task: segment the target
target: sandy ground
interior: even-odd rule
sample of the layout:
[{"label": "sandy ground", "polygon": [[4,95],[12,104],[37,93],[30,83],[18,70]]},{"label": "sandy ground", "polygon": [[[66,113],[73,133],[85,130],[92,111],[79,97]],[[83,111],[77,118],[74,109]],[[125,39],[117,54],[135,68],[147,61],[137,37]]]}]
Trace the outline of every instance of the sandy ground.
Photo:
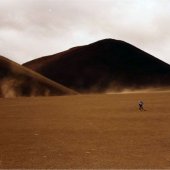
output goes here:
[{"label": "sandy ground", "polygon": [[[94,95],[60,97],[30,98],[6,99],[0,99],[0,168],[145,168],[170,168],[170,92],[146,93]],[[145,104],[146,111],[142,112],[138,111],[137,103],[139,99],[143,99]]]}]

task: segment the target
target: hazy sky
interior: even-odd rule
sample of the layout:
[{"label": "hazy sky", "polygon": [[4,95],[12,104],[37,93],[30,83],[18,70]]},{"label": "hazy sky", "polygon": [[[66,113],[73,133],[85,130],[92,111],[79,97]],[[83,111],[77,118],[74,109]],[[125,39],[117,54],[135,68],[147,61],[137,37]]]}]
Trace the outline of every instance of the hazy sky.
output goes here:
[{"label": "hazy sky", "polygon": [[104,38],[110,38],[123,40],[132,44],[170,64],[170,0],[0,0],[0,54],[20,63],[26,62],[35,58],[56,53],[75,46],[88,44]]}]

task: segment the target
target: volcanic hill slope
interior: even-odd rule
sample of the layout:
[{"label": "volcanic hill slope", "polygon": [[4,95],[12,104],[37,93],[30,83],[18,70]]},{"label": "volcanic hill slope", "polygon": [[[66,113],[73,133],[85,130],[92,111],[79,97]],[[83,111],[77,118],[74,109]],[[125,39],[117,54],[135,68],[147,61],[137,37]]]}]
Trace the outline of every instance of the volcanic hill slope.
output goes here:
[{"label": "volcanic hill slope", "polygon": [[155,87],[161,87],[170,86],[170,66],[162,61],[143,51],[123,41],[111,39],[106,39],[84,46],[76,47],[60,53],[49,56],[47,56],[28,62],[23,65],[39,73],[52,80],[60,83],[68,87],[81,92],[99,92],[104,91],[108,89],[118,91],[126,89],[137,89]]},{"label": "volcanic hill slope", "polygon": [[57,95],[76,94],[76,92],[65,87],[50,80],[39,74],[12,61],[7,59],[4,57],[0,56],[0,97],[7,97],[28,96],[40,96]]}]

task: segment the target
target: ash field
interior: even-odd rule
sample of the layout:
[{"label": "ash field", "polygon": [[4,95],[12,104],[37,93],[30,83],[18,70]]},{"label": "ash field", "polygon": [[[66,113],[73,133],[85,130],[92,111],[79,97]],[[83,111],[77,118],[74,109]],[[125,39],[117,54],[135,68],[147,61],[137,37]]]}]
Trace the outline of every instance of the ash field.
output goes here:
[{"label": "ash field", "polygon": [[[91,95],[76,95],[52,97],[21,97],[10,99],[0,99],[0,168],[64,168],[129,168],[141,168],[145,169],[156,168],[170,168],[170,107],[169,103],[170,99],[170,91],[144,92],[126,93]],[[137,103],[139,99],[143,99],[145,111],[139,111]]]}]

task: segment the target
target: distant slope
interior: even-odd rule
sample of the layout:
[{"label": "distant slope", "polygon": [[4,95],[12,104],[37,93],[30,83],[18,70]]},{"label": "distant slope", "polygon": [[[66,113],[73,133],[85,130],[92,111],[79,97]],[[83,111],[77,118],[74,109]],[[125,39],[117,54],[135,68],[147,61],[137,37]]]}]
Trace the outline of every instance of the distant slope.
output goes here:
[{"label": "distant slope", "polygon": [[5,58],[1,56],[0,57],[0,97],[8,97],[27,96],[39,96],[58,95],[75,94],[76,92],[65,87],[48,79],[41,75],[27,68]]},{"label": "distant slope", "polygon": [[95,92],[102,91],[110,89],[114,90],[133,89],[133,88],[137,89],[151,87],[155,87],[170,86],[170,66],[162,61],[139,49],[125,42],[119,40],[110,39],[106,39],[84,46],[76,47],[60,53],[49,56],[44,57],[28,62],[23,65],[51,79],[64,85],[80,92]]}]

